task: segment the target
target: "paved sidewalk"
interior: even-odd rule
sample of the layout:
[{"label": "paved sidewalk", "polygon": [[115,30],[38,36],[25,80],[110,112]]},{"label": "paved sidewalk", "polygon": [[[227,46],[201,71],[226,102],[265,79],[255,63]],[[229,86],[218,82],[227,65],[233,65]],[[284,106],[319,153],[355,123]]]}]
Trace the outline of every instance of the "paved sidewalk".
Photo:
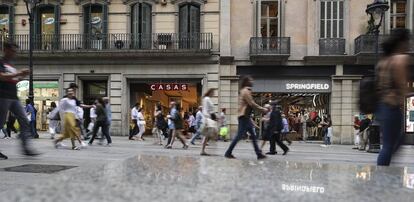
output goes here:
[{"label": "paved sidewalk", "polygon": [[[79,151],[73,151],[67,148],[59,149],[54,148],[51,140],[44,138],[34,140],[32,145],[42,153],[40,157],[29,159],[19,155],[19,142],[15,140],[0,140],[0,150],[8,155],[10,159],[0,161],[0,192],[1,196],[10,195],[9,201],[27,201],[22,194],[36,187],[58,191],[63,191],[49,187],[53,181],[71,184],[70,176],[76,173],[75,181],[84,181],[88,182],[102,178],[101,173],[105,172],[116,177],[122,173],[126,174],[132,171],[131,165],[126,166],[125,163],[137,157],[145,159],[148,165],[155,164],[157,169],[167,169],[158,167],[170,166],[156,163],[164,157],[164,161],[169,162],[175,158],[191,162],[206,159],[207,162],[221,162],[212,170],[221,168],[226,170],[229,162],[234,162],[223,157],[224,152],[230,142],[212,142],[206,151],[214,155],[210,157],[200,157],[199,154],[201,145],[191,146],[187,151],[181,148],[181,143],[177,141],[172,150],[168,150],[158,145],[153,144],[154,139],[146,138],[146,142],[128,141],[126,137],[113,137],[113,143],[112,147],[94,145]],[[286,164],[306,163],[303,165],[319,165],[326,164],[334,167],[355,169],[354,165],[375,169],[377,154],[351,150],[352,146],[342,145],[335,145],[325,148],[317,144],[294,142],[287,156],[278,155],[269,157],[264,161],[256,161],[251,143],[242,140],[233,153],[238,158],[237,162],[246,162],[247,164],[272,165],[276,167]],[[77,167],[51,174],[41,173],[19,172],[7,172],[3,169],[26,164],[56,165],[75,166]],[[414,169],[414,146],[404,146],[394,160],[392,167],[396,169],[410,170]],[[184,201],[191,201],[196,199],[186,196]],[[138,166],[143,164],[134,164],[137,170],[144,169]],[[150,196],[146,196],[149,201],[157,199]],[[31,198],[35,201],[43,201],[42,198]],[[114,200],[109,197],[101,200],[105,201]],[[237,172],[247,169],[242,166]],[[151,186],[165,186],[161,183]],[[172,198],[166,197],[164,201],[168,201]],[[233,198],[223,197],[230,200],[238,198]],[[146,169],[139,172],[149,172]],[[52,183],[54,187],[62,187],[56,185]],[[21,192],[14,192],[17,188]],[[213,200],[200,200],[204,202]],[[267,144],[265,150],[269,149]],[[84,200],[91,200],[85,197]],[[69,145],[69,141],[64,143]],[[5,199],[0,198],[0,202]],[[45,199],[44,201],[54,201]],[[267,162],[265,164],[259,162]],[[213,189],[209,191],[217,191]]]}]

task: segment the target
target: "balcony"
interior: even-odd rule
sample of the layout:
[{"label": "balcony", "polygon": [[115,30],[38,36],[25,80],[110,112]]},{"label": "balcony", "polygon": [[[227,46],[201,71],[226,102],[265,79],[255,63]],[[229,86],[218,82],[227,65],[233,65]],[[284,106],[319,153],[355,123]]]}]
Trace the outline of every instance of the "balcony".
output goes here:
[{"label": "balcony", "polygon": [[281,63],[286,61],[290,55],[290,37],[252,37],[250,40],[250,57],[252,61],[256,63],[267,62],[279,62]]},{"label": "balcony", "polygon": [[[198,56],[210,56],[213,44],[212,33],[187,33],[183,34],[169,33],[155,33],[153,34],[101,34],[97,35],[77,34],[64,34],[56,35],[50,34],[34,35],[34,45],[33,49],[35,55],[48,55],[61,53],[67,55],[70,53],[81,53],[80,55],[96,54],[103,55],[130,54],[136,56],[153,56],[157,55],[164,56],[189,56],[193,55]],[[29,49],[29,34],[22,35],[11,35],[1,38],[0,42],[7,40],[13,40],[19,47],[19,53],[26,53]],[[1,43],[0,48],[4,44]]]},{"label": "balcony", "polygon": [[332,55],[336,56],[345,55],[345,48],[346,40],[343,38],[322,38],[320,39],[319,40],[319,55]]}]

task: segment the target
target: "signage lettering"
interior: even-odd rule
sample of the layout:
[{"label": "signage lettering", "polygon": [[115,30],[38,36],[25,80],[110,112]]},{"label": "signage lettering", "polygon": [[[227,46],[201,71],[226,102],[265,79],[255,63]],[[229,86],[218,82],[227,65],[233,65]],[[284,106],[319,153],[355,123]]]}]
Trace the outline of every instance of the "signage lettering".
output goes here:
[{"label": "signage lettering", "polygon": [[188,91],[188,84],[181,84],[171,83],[167,83],[165,84],[152,84],[150,85],[150,89],[153,91]]},{"label": "signage lettering", "polygon": [[289,90],[328,90],[330,87],[330,85],[325,83],[326,84],[321,83],[303,84],[287,83],[289,84],[286,84],[286,89]]}]

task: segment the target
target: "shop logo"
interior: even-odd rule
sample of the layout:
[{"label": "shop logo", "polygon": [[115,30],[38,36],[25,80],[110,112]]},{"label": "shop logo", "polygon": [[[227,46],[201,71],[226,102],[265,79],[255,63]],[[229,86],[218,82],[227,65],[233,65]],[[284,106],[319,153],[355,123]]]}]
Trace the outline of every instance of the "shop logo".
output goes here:
[{"label": "shop logo", "polygon": [[23,80],[19,82],[16,84],[16,86],[18,90],[18,91],[22,91],[30,89],[29,88],[29,81],[27,80]]},{"label": "shop logo", "polygon": [[55,20],[53,17],[52,17],[45,19],[44,22],[45,25],[49,25],[54,24]]},{"label": "shop logo", "polygon": [[2,18],[4,19],[0,19],[0,25],[7,25],[9,21],[8,18]]},{"label": "shop logo", "polygon": [[153,84],[149,86],[152,91],[188,91],[188,84]]},{"label": "shop logo", "polygon": [[101,23],[101,18],[99,17],[93,17],[91,21],[91,24],[96,25],[100,23]]},{"label": "shop logo", "polygon": [[320,84],[322,83],[316,84],[295,84],[289,83],[287,84],[286,85],[286,89],[289,90],[329,90],[330,86],[329,84]]}]

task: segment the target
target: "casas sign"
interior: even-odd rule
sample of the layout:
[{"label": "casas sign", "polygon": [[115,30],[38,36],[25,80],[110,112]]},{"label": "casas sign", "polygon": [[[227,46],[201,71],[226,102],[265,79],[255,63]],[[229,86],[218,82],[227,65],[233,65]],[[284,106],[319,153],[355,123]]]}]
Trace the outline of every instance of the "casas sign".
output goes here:
[{"label": "casas sign", "polygon": [[150,85],[150,89],[153,91],[188,91],[188,84],[180,84],[170,83],[166,83],[164,84],[154,84]]}]

